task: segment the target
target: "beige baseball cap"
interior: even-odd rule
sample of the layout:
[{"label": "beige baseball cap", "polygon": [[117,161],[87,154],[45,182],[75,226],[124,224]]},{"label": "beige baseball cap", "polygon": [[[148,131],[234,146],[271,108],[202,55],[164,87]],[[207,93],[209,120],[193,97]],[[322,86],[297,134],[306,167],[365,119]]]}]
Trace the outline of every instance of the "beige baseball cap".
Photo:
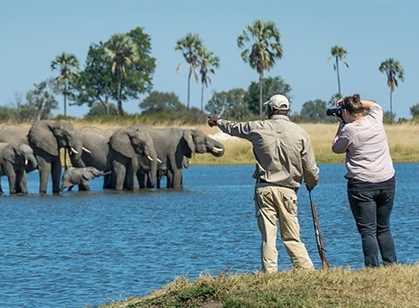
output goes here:
[{"label": "beige baseball cap", "polygon": [[290,108],[289,100],[284,95],[276,94],[278,95],[273,95],[269,100],[264,103],[264,105],[269,105],[272,109],[283,110],[289,110]]}]

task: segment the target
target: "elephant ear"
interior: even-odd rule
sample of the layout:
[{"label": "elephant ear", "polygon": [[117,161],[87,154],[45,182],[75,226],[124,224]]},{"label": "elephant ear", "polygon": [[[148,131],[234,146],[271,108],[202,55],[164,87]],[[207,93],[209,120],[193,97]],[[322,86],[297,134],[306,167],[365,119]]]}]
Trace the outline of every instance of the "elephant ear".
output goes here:
[{"label": "elephant ear", "polygon": [[8,161],[13,164],[17,163],[16,162],[16,157],[18,154],[16,147],[13,145],[10,144],[6,146],[2,152],[3,159]]},{"label": "elephant ear", "polygon": [[37,148],[42,150],[54,156],[58,156],[59,152],[58,150],[58,146],[55,135],[53,134],[52,130],[54,123],[45,121],[38,121],[32,126],[28,134],[29,143],[33,148]]},{"label": "elephant ear", "polygon": [[184,129],[182,138],[185,144],[185,149],[184,153],[186,157],[191,158],[193,153],[195,152],[195,144],[193,138],[192,131],[190,130],[185,130]]},{"label": "elephant ear", "polygon": [[112,149],[117,152],[127,157],[132,158],[133,158],[137,155],[132,146],[131,143],[127,130],[118,130],[118,131],[114,133],[110,139],[109,143]]}]

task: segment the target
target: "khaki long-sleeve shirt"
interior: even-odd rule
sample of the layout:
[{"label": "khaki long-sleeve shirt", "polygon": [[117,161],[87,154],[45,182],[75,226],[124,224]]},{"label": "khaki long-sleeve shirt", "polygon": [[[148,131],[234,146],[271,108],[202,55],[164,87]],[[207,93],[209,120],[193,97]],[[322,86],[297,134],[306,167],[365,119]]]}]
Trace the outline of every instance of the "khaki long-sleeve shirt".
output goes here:
[{"label": "khaki long-sleeve shirt", "polygon": [[253,152],[256,159],[256,166],[255,177],[257,181],[257,185],[264,185],[269,184],[298,189],[303,179],[307,186],[311,189],[317,184],[319,177],[319,169],[316,164],[314,154],[309,136],[301,127],[290,121],[288,117],[283,115],[274,115],[271,119],[261,121],[239,122],[235,122],[218,119],[217,124],[220,129],[227,134],[249,140],[253,146]]}]

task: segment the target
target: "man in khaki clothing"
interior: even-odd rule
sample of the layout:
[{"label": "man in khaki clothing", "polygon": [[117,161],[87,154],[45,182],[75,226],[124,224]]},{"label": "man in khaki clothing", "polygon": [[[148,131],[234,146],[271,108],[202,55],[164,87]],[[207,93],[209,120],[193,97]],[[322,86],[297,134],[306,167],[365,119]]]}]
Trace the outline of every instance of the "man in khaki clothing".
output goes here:
[{"label": "man in khaki clothing", "polygon": [[258,226],[262,236],[261,251],[262,271],[269,273],[276,272],[278,268],[277,263],[278,256],[276,245],[277,223],[279,226],[280,234],[292,263],[295,268],[314,269],[313,265],[304,244],[300,238],[300,229],[297,214],[297,191],[303,179],[308,190],[312,190],[317,184],[319,177],[319,170],[316,164],[314,155],[308,134],[299,126],[289,120],[288,116],[289,108],[289,101],[284,95],[274,95],[266,103],[269,120],[245,122],[240,123],[214,118],[207,120],[210,126],[217,126],[224,132],[230,135],[246,139],[252,143],[254,155],[256,159],[256,169],[254,175],[256,179],[255,199],[257,220]]}]

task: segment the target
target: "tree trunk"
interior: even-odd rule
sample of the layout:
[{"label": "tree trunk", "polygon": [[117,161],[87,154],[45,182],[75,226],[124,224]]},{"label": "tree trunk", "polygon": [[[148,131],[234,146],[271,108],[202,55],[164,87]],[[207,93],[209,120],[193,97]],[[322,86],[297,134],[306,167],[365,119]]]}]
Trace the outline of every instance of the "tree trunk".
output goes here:
[{"label": "tree trunk", "polygon": [[259,75],[259,118],[262,119],[263,111],[263,73],[262,71]]},{"label": "tree trunk", "polygon": [[67,115],[67,100],[68,86],[68,82],[69,81],[65,80],[65,86],[63,96],[64,94],[64,116],[66,119]]},{"label": "tree trunk", "polygon": [[192,67],[190,66],[189,74],[188,75],[187,92],[187,109],[190,109],[190,84],[192,73]]},{"label": "tree trunk", "polygon": [[202,82],[201,93],[201,110],[203,113],[204,107],[204,85]]},{"label": "tree trunk", "polygon": [[337,56],[336,58],[336,66],[337,76],[338,88],[338,92],[340,96],[342,96],[341,89],[340,73],[339,70],[339,61]]},{"label": "tree trunk", "polygon": [[391,87],[390,89],[390,122],[393,123],[393,119],[392,104],[392,97],[393,91]]},{"label": "tree trunk", "polygon": [[124,113],[122,105],[121,96],[122,80],[120,79],[118,83],[118,90],[117,88],[118,93],[117,97],[118,97],[117,101],[118,113],[121,117]]}]

